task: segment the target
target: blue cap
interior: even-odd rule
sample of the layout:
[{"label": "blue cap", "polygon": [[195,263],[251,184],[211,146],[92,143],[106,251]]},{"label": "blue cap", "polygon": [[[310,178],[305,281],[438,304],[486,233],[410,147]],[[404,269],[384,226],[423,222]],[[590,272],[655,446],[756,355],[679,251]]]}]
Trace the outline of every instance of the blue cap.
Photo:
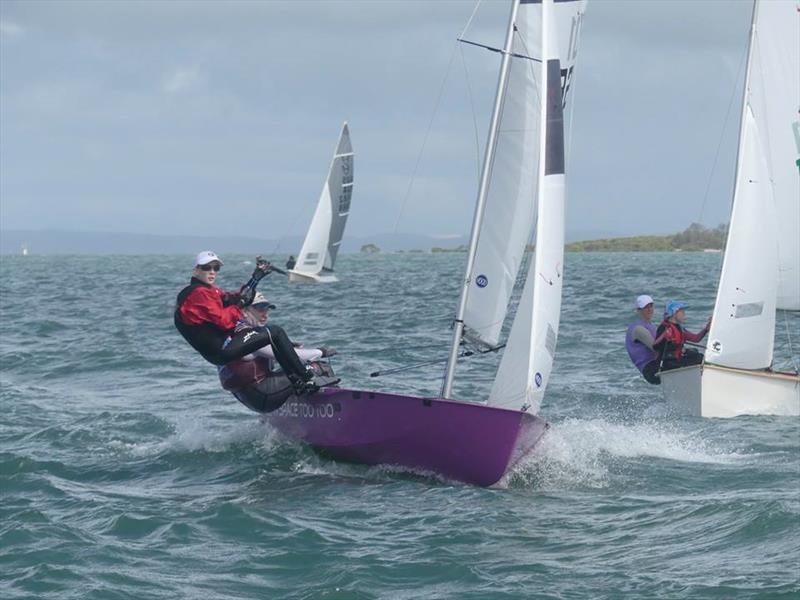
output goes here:
[{"label": "blue cap", "polygon": [[685,302],[679,301],[671,301],[667,303],[665,310],[665,314],[668,318],[672,316],[677,312],[682,309],[688,308],[689,304]]}]

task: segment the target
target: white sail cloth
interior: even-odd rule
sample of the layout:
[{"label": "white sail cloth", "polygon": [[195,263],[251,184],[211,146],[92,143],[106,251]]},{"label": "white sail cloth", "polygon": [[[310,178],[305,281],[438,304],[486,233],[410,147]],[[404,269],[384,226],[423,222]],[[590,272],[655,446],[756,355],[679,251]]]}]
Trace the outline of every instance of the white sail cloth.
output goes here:
[{"label": "white sail cloth", "polygon": [[348,124],[344,123],[322,192],[318,204],[295,266],[293,270],[302,274],[317,275],[324,272],[331,273],[338,253],[350,209],[353,181],[353,162],[354,156],[350,139]]},{"label": "white sail cloth", "polygon": [[565,139],[564,109],[577,50],[578,33],[585,5],[582,1],[557,3],[529,4],[526,8],[528,23],[538,22],[541,33],[540,46],[544,66],[541,81],[542,95],[545,99],[539,117],[543,130],[540,140],[540,163],[538,167],[538,201],[535,256],[531,263],[504,354],[488,399],[491,405],[538,412],[553,365],[560,318],[563,271],[565,212]]},{"label": "white sail cloth", "polygon": [[778,246],[774,232],[777,225],[775,204],[769,179],[769,173],[753,111],[747,105],[743,119],[739,161],[728,239],[706,354],[706,362],[734,368],[761,369],[769,367],[772,362],[775,325],[775,309],[778,274],[777,268]]},{"label": "white sail cloth", "polygon": [[[537,181],[540,160],[542,55],[542,1],[521,0],[516,16],[511,62],[509,67],[504,105],[499,120],[496,148],[492,160],[484,216],[477,243],[474,267],[468,275],[470,282],[464,316],[466,336],[490,346],[497,345],[515,282],[535,220]],[[565,103],[576,56],[578,33],[585,4],[584,0],[573,0],[549,5],[556,49],[554,57],[560,60],[560,83]]]},{"label": "white sail cloth", "polygon": [[778,219],[777,228],[778,250],[778,288],[777,309],[800,310],[800,168],[800,54],[800,2],[783,0],[778,1],[761,1],[756,4],[755,28],[750,57],[749,100],[758,129],[772,185]]}]

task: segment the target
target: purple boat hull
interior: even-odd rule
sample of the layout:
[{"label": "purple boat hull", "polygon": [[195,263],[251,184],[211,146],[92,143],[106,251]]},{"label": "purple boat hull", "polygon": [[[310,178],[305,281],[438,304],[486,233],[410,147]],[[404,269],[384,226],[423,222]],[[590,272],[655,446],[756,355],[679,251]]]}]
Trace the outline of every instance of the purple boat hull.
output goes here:
[{"label": "purple boat hull", "polygon": [[371,465],[386,464],[434,472],[447,478],[480,486],[492,486],[541,439],[548,426],[543,419],[523,412],[449,400],[334,388],[326,388],[311,396],[290,399],[279,410],[265,415],[265,420],[286,436],[304,442],[335,459]]}]

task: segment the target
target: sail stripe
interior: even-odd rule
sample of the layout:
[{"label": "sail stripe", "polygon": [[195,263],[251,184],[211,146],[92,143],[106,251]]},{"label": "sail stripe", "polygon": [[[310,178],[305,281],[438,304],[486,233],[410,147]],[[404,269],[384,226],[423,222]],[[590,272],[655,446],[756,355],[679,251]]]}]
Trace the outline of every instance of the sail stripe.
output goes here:
[{"label": "sail stripe", "polygon": [[561,69],[559,59],[547,60],[547,101],[545,161],[545,175],[563,174],[565,170],[564,135],[563,109],[561,89]]}]

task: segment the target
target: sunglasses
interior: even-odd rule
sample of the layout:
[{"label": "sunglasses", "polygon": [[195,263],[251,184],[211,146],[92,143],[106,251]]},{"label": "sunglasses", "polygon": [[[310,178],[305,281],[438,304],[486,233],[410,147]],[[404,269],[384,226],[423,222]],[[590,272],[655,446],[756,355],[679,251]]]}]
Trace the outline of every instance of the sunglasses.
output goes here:
[{"label": "sunglasses", "polygon": [[204,271],[212,271],[212,270],[216,272],[220,271],[221,267],[221,265],[216,263],[213,263],[209,264],[199,265],[199,268]]}]

